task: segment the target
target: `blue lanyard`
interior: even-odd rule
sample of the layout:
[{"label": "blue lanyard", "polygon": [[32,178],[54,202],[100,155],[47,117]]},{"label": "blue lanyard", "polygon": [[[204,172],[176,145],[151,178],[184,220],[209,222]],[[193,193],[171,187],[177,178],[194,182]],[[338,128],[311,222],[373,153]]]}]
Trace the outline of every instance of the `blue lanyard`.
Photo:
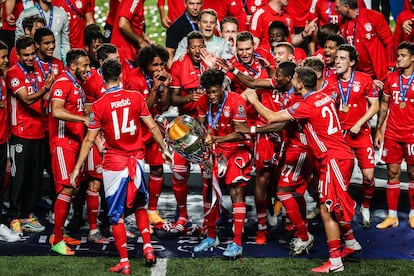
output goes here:
[{"label": "blue lanyard", "polygon": [[293,94],[294,92],[294,88],[293,86],[290,88],[289,89],[285,95],[282,101],[281,109],[283,110],[283,108],[284,110],[287,103],[289,96]]},{"label": "blue lanyard", "polygon": [[346,93],[346,95],[345,96],[344,91],[341,84],[340,78],[338,76],[338,82],[337,80],[339,91],[340,91],[340,95],[342,100],[342,104],[344,105],[348,104],[349,99],[350,95],[350,93],[353,83],[355,75],[355,71],[352,71],[351,77],[349,81]]},{"label": "blue lanyard", "polygon": [[[249,71],[253,73],[254,73],[254,78],[257,78],[261,72],[262,71],[262,67],[260,66],[259,70],[256,70],[246,63],[242,62],[238,54],[236,56],[237,61],[241,64]],[[260,57],[260,55],[254,52],[253,57]]]},{"label": "blue lanyard", "polygon": [[122,88],[118,85],[107,89],[105,92],[105,93],[109,93],[117,91],[118,91]]},{"label": "blue lanyard", "polygon": [[193,22],[187,12],[185,12],[185,15],[188,22],[190,24],[193,31],[197,31],[199,30],[198,25]]},{"label": "blue lanyard", "polygon": [[24,73],[26,77],[29,81],[31,85],[34,90],[35,94],[38,91],[39,87],[39,85],[37,77],[34,71],[33,72],[34,78],[34,82],[33,82],[31,77],[30,76],[30,71],[29,73],[23,65],[22,65],[20,61],[17,64],[19,67]]},{"label": "blue lanyard", "polygon": [[152,82],[150,78],[147,74],[144,73],[144,75],[146,82],[148,89],[149,87],[150,93],[152,89]]},{"label": "blue lanyard", "polygon": [[400,73],[399,78],[399,82],[401,93],[401,101],[404,102],[406,98],[409,88],[411,85],[413,81],[414,77],[414,72],[412,72],[410,76],[409,80],[405,88],[403,87],[402,78],[402,73]]},{"label": "blue lanyard", "polygon": [[317,92],[318,91],[310,90],[312,91],[308,91],[303,97],[303,99],[305,99],[311,96]]},{"label": "blue lanyard", "polygon": [[46,79],[51,73],[53,64],[52,66],[52,58],[50,58],[50,60],[48,64],[48,71],[47,75],[44,69],[41,61],[39,57],[37,55],[35,59],[42,73],[43,78]]},{"label": "blue lanyard", "polygon": [[3,99],[3,93],[2,95],[3,91],[3,80],[4,79],[0,78],[0,103]]},{"label": "blue lanyard", "polygon": [[[356,39],[356,32],[357,22],[359,15],[359,8],[357,11],[356,17],[354,19],[353,34],[352,40],[350,44],[353,46],[354,46]],[[347,35],[346,35],[348,38],[348,27],[347,30]]]},{"label": "blue lanyard", "polygon": [[85,95],[83,89],[79,83],[77,81],[73,75],[67,70],[66,69],[66,74],[70,79],[75,87],[76,88],[80,91],[81,100],[82,106],[84,106],[85,100]]},{"label": "blue lanyard", "polygon": [[225,105],[227,100],[228,94],[229,93],[225,91],[224,93],[224,97],[223,101],[219,107],[219,108],[214,117],[213,119],[212,114],[212,105],[213,104],[209,103],[209,109],[207,117],[208,122],[209,126],[213,129],[217,129],[219,120]]},{"label": "blue lanyard", "polygon": [[[50,30],[51,30],[53,22],[53,6],[50,7],[50,12],[49,21],[45,27]],[[35,5],[37,8],[41,17],[46,21],[44,22],[47,22],[46,17],[43,10],[41,8],[39,4],[40,3],[36,3],[36,5]]]}]

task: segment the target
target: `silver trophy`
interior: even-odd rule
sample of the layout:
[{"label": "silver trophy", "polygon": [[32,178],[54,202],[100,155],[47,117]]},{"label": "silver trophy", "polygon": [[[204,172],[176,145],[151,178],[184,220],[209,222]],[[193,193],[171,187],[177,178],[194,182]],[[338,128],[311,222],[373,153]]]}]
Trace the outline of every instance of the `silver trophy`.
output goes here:
[{"label": "silver trophy", "polygon": [[204,178],[211,178],[212,170],[212,164],[210,156],[210,148],[204,145],[204,137],[206,136],[207,132],[204,126],[199,121],[188,115],[183,115],[179,116],[170,122],[170,124],[164,116],[156,115],[155,120],[159,125],[162,131],[164,132],[167,144],[171,149],[179,154],[187,160],[191,162],[199,164]]}]

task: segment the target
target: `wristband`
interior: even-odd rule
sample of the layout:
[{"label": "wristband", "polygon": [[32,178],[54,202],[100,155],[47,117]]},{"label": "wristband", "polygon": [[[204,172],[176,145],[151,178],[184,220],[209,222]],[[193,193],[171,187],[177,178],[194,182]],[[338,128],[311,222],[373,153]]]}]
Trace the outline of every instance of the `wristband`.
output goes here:
[{"label": "wristband", "polygon": [[250,132],[251,134],[255,134],[256,132],[256,126],[251,126],[250,128]]},{"label": "wristband", "polygon": [[301,37],[304,39],[308,38],[304,36],[304,32],[302,30],[301,35]]},{"label": "wristband", "polygon": [[236,74],[240,71],[236,68],[231,72],[235,75],[238,75]]}]

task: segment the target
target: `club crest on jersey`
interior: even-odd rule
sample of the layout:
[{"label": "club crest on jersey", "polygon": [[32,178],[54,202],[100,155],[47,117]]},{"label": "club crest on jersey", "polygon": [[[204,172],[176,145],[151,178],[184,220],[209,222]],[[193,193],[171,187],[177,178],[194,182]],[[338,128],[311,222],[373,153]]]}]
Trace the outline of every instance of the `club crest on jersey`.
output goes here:
[{"label": "club crest on jersey", "polygon": [[353,87],[353,91],[355,92],[359,92],[361,87],[361,83],[359,82],[354,82]]},{"label": "club crest on jersey", "polygon": [[58,75],[58,69],[57,68],[53,68],[53,73],[55,76]]},{"label": "club crest on jersey", "polygon": [[239,105],[238,108],[238,117],[244,117],[245,115],[245,109],[243,105]]},{"label": "club crest on jersey", "polygon": [[15,152],[18,153],[22,153],[23,149],[23,145],[21,144],[16,144],[15,147]]},{"label": "club crest on jersey", "polygon": [[76,6],[79,10],[80,9],[84,6],[83,5],[82,1],[78,0],[77,2],[76,0]]},{"label": "club crest on jersey", "polygon": [[96,123],[95,118],[94,120],[95,117],[94,112],[91,111],[89,114],[89,118],[90,122],[89,124],[91,125],[95,125]]},{"label": "club crest on jersey", "polygon": [[19,86],[20,82],[17,78],[13,78],[11,81],[11,86],[14,88],[18,86]]},{"label": "club crest on jersey", "polygon": [[54,92],[54,96],[58,96],[59,97],[63,95],[63,91],[60,89],[56,89]]},{"label": "club crest on jersey", "polygon": [[230,117],[230,107],[229,106],[225,106],[223,110],[223,114],[226,118]]},{"label": "club crest on jersey", "polygon": [[367,32],[371,32],[372,31],[372,27],[371,23],[366,23],[364,26],[364,27]]}]

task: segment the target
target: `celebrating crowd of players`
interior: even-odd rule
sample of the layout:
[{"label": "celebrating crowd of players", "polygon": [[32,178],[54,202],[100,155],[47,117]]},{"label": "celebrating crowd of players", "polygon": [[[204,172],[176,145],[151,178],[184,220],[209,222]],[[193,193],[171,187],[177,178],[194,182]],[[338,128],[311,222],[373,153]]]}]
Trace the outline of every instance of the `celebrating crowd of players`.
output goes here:
[{"label": "celebrating crowd of players", "polygon": [[[295,255],[308,254],[315,241],[308,228],[304,195],[308,188],[318,202],[329,248],[329,261],[311,271],[318,272],[336,272],[345,269],[341,260],[363,249],[353,234],[351,223],[357,206],[348,193],[355,158],[363,174],[361,213],[363,228],[371,228],[370,205],[374,192],[375,146],[380,148],[388,171],[387,193],[388,215],[376,228],[398,227],[399,222],[397,210],[400,191],[401,161],[405,159],[409,176],[409,226],[414,229],[414,126],[410,120],[414,107],[414,49],[411,18],[414,14],[414,1],[406,1],[404,10],[397,19],[394,36],[381,13],[366,8],[363,0],[290,1],[286,0],[248,1],[183,0],[169,5],[168,14],[164,11],[165,1],[158,1],[162,25],[167,28],[166,47],[155,45],[145,32],[144,1],[111,0],[104,33],[94,23],[94,0],[62,0],[16,1],[0,1],[3,13],[0,46],[0,162],[1,203],[6,190],[10,204],[6,217],[0,217],[0,240],[11,242],[22,240],[23,232],[42,232],[45,228],[34,215],[42,187],[44,169],[51,177],[54,223],[53,233],[50,237],[51,250],[62,255],[75,255],[71,246],[81,243],[64,232],[64,226],[72,203],[75,220],[86,200],[89,228],[88,241],[102,244],[110,243],[99,228],[98,219],[110,228],[121,261],[109,271],[131,274],[126,245],[127,238],[133,235],[124,226],[124,215],[134,214],[143,242],[143,253],[149,266],[157,262],[150,236],[154,229],[182,234],[188,226],[187,197],[191,163],[176,152],[170,152],[154,119],[174,105],[180,115],[188,115],[200,121],[208,131],[203,143],[211,151],[212,177],[203,177],[204,222],[199,232],[204,237],[194,249],[195,254],[220,244],[216,229],[221,212],[221,188],[227,188],[232,199],[233,238],[222,255],[234,259],[243,254],[242,236],[246,212],[245,196],[253,168],[256,176],[254,193],[257,215],[256,244],[267,243],[269,225],[273,224],[277,206],[283,206],[287,218],[285,228],[294,234],[289,239],[290,254]],[[177,203],[177,219],[173,222],[165,222],[156,209],[164,181],[163,164],[172,165],[172,187]],[[149,179],[145,180],[144,161],[149,165]],[[372,128],[370,121],[376,114],[378,123]],[[102,207],[108,215],[98,214]]]}]

